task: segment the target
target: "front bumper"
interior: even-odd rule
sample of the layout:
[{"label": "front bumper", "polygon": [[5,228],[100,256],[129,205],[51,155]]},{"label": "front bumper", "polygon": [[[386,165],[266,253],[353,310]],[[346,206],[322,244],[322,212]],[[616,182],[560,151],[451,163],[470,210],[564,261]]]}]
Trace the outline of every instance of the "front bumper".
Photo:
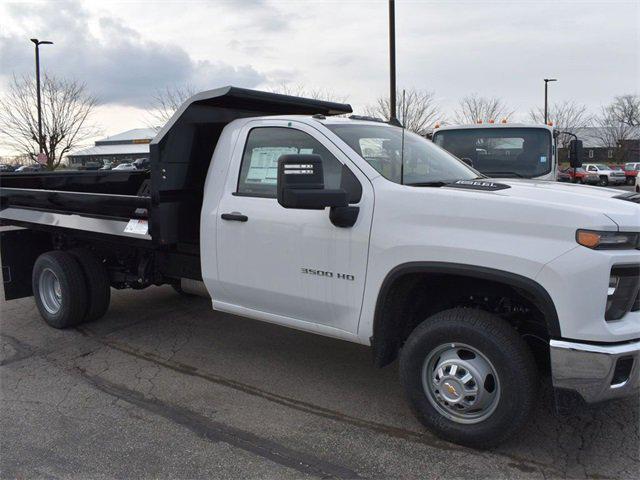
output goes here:
[{"label": "front bumper", "polygon": [[610,177],[609,179],[609,183],[612,184],[622,184],[626,183],[626,177]]},{"label": "front bumper", "polygon": [[550,340],[550,351],[553,387],[576,392],[588,403],[592,403],[632,395],[638,392],[640,385],[640,341],[618,344],[607,346],[586,344],[557,340]]}]

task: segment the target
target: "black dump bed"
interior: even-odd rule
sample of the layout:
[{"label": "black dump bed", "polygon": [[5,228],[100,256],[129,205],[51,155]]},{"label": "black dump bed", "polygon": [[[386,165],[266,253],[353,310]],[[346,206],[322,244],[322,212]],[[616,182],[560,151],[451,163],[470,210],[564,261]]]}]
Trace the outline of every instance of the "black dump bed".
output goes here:
[{"label": "black dump bed", "polygon": [[[215,146],[223,128],[234,119],[256,116],[294,114],[319,114],[330,115],[351,113],[350,105],[251,90],[234,87],[225,87],[199,93],[187,100],[159,132],[150,144],[151,164],[150,171],[96,171],[25,173],[0,173],[0,218],[5,223],[20,223],[3,219],[3,211],[8,208],[23,208],[126,220],[134,218],[148,218],[150,239],[157,245],[172,245],[179,249],[196,250],[199,243],[199,221],[205,178]],[[14,210],[12,218],[17,218]]]},{"label": "black dump bed", "polygon": [[150,201],[147,190],[150,173],[146,171],[59,171],[51,171],[20,173],[0,173],[0,196],[2,208],[12,206],[69,212],[88,215],[98,215],[108,217],[131,218],[137,208],[148,208]]}]

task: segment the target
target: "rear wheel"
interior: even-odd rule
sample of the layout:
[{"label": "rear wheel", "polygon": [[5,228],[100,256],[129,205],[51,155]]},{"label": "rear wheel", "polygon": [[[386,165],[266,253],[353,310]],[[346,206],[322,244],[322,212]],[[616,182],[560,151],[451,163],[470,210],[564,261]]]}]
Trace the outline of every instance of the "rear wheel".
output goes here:
[{"label": "rear wheel", "polygon": [[403,347],[400,357],[400,376],[406,394],[414,411],[421,422],[440,437],[453,442],[477,448],[488,448],[499,444],[518,431],[524,424],[533,408],[537,383],[537,373],[533,357],[526,344],[511,327],[498,317],[480,310],[457,308],[439,313],[427,319],[414,330]]},{"label": "rear wheel", "polygon": [[45,321],[54,328],[68,328],[81,323],[84,319],[88,303],[87,289],[83,273],[79,263],[70,253],[59,251],[52,251],[40,255],[34,265],[32,276],[32,288],[38,310]]},{"label": "rear wheel", "polygon": [[81,266],[87,287],[88,297],[88,305],[84,321],[93,321],[99,319],[107,312],[110,302],[110,282],[107,270],[103,264],[91,251],[82,248],[79,248],[68,251],[74,256]]}]

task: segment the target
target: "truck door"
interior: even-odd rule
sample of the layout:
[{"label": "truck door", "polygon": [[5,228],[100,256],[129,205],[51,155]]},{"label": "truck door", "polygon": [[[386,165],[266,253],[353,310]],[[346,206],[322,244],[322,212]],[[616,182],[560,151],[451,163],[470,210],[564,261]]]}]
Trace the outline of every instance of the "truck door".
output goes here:
[{"label": "truck door", "polygon": [[[340,337],[356,333],[364,291],[369,237],[373,210],[373,190],[369,181],[348,159],[343,153],[314,128],[301,123],[274,120],[250,122],[238,137],[244,148],[236,147],[217,217],[217,239],[218,278],[213,287],[215,308],[230,312]],[[346,188],[350,192],[352,204],[360,206],[359,219],[352,228],[338,228],[331,223],[328,210],[307,210],[285,209],[278,204],[276,198],[277,159],[287,153],[313,153],[322,156],[326,188]]]}]

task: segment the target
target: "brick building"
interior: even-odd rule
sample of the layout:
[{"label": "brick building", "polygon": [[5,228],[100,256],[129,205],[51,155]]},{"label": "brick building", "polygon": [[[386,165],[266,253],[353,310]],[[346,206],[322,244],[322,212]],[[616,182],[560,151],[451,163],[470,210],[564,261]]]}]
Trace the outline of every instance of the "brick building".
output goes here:
[{"label": "brick building", "polygon": [[[620,165],[630,162],[640,162],[640,128],[633,129],[628,139],[620,141],[614,146],[603,146],[603,133],[601,127],[585,127],[574,131],[578,138],[583,141],[585,163],[599,163]],[[567,148],[558,148],[558,155],[559,161],[563,163],[568,161]]]}]

